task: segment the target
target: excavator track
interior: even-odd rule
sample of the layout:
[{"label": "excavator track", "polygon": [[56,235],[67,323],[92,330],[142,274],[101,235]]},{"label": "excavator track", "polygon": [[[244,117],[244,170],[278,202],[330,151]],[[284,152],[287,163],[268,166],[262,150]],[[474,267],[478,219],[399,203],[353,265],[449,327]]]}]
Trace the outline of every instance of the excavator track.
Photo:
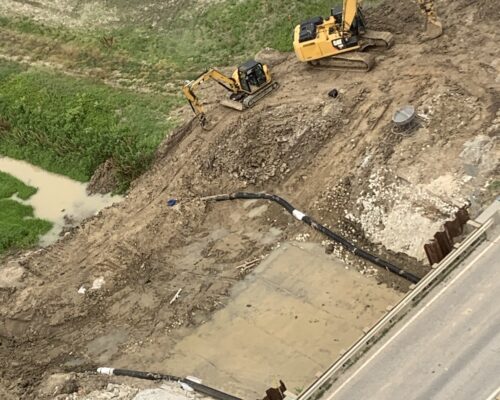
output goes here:
[{"label": "excavator track", "polygon": [[383,31],[366,30],[364,34],[362,34],[361,39],[361,47],[363,50],[368,47],[376,47],[391,48],[394,44],[394,37],[392,33]]},{"label": "excavator track", "polygon": [[378,47],[389,48],[393,46],[394,42],[394,37],[390,32],[366,30],[361,39],[360,44],[361,51],[357,51],[339,54],[334,56],[309,62],[312,67],[319,69],[325,69],[347,71],[362,71],[367,72],[371,70],[375,64],[375,56],[368,53],[363,53],[362,51],[370,47]]},{"label": "excavator track", "polygon": [[368,53],[364,53],[358,51],[340,54],[327,58],[325,58],[309,62],[308,64],[315,69],[320,69],[340,71],[352,71],[367,72],[371,70],[375,64],[375,57]]},{"label": "excavator track", "polygon": [[252,107],[264,97],[270,93],[278,88],[279,86],[278,82],[272,82],[263,88],[253,95],[249,95],[244,98],[240,101],[233,100],[229,99],[221,100],[220,104],[226,107],[240,111],[247,109]]},{"label": "excavator track", "polygon": [[252,107],[264,97],[266,96],[273,91],[276,90],[279,86],[278,82],[272,82],[267,86],[262,89],[256,93],[252,95],[250,95],[244,98],[243,102],[243,106],[246,108],[250,108]]}]

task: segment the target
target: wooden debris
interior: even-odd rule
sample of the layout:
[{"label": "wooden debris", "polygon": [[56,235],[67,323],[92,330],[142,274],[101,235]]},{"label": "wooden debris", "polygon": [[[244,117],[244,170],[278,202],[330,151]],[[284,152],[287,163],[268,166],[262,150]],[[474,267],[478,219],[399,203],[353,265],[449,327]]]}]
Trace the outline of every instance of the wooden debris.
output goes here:
[{"label": "wooden debris", "polygon": [[179,296],[183,289],[181,287],[176,293],[172,299],[171,300],[169,304],[171,305],[172,304],[179,298]]},{"label": "wooden debris", "polygon": [[245,263],[240,265],[236,267],[236,269],[240,269],[240,272],[244,272],[256,266],[259,261],[260,263],[261,259],[259,258],[253,260],[245,262]]}]

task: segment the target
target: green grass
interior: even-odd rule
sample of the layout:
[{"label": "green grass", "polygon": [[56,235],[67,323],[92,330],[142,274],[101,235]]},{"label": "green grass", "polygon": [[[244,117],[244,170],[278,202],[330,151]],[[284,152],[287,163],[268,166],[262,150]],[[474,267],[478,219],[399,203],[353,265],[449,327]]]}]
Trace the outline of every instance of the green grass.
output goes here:
[{"label": "green grass", "polygon": [[[16,20],[0,17],[0,27],[4,27],[25,33],[48,38],[64,43],[71,43],[81,50],[76,61],[85,65],[94,66],[95,60],[101,64],[115,60],[117,68],[139,72],[143,63],[147,63],[151,69],[162,69],[164,74],[158,74],[157,79],[173,78],[177,79],[189,78],[209,66],[234,65],[252,56],[263,47],[270,47],[282,51],[292,51],[292,32],[294,27],[303,20],[318,15],[327,16],[333,6],[340,4],[340,0],[311,0],[307,1],[263,0],[226,0],[214,4],[204,9],[197,9],[189,6],[188,1],[183,8],[178,7],[173,15],[170,9],[164,10],[157,25],[152,27],[146,15],[143,22],[135,20],[105,29],[80,30],[41,24],[25,18]],[[105,36],[113,38],[113,46],[106,48],[100,40]],[[129,2],[119,2],[117,6],[126,12],[130,6]],[[154,73],[149,79],[155,79]]]},{"label": "green grass", "polygon": [[33,207],[22,204],[17,201],[9,198],[16,193],[18,197],[25,200],[35,194],[37,189],[26,185],[15,178],[5,173],[0,172],[0,254],[15,248],[26,248],[36,244],[40,236],[49,231],[52,227],[52,223],[40,219],[34,218]]},{"label": "green grass", "polygon": [[193,74],[209,66],[218,65],[234,65],[252,56],[262,48],[269,47],[282,51],[289,51],[293,50],[292,39],[293,28],[303,20],[318,15],[327,16],[334,5],[339,4],[339,0],[288,1],[282,0],[228,0],[215,4],[204,10],[197,11],[189,9],[168,22],[163,31],[142,26],[131,25],[113,29],[108,34],[115,38],[116,44],[114,51],[118,51],[130,58],[138,58],[154,64],[163,60],[173,66],[173,70],[182,71],[186,74]]},{"label": "green grass", "polygon": [[[207,67],[235,65],[253,56],[265,46],[284,51],[292,51],[292,29],[302,20],[318,15],[328,16],[330,9],[340,0],[227,0],[196,9],[191,0],[181,0],[169,9],[146,11],[142,4],[128,0],[109,0],[108,7],[117,7],[121,22],[103,29],[87,29],[56,26],[26,18],[0,17],[0,53],[59,66],[71,73],[66,74],[0,60],[0,154],[28,161],[50,171],[64,174],[79,181],[88,181],[98,165],[111,158],[116,166],[119,183],[118,192],[124,192],[130,183],[149,167],[158,145],[176,124],[170,117],[172,110],[185,102],[177,89],[184,79],[191,79]],[[33,209],[8,198],[15,193],[25,200],[35,191],[6,174],[0,174],[0,252],[12,247],[25,247],[35,243],[39,235],[50,229],[50,223],[33,218]],[[111,79],[127,88],[119,89],[103,82]],[[147,88],[153,92],[137,93],[137,87]],[[113,38],[109,43],[104,38]],[[82,74],[91,78],[81,78]]]},{"label": "green grass", "polygon": [[9,198],[15,194],[21,199],[26,200],[38,191],[36,188],[26,185],[22,182],[8,174],[0,171],[0,199]]},{"label": "green grass", "polygon": [[495,195],[499,195],[500,193],[500,181],[498,180],[493,180],[488,186],[488,190],[489,190]]},{"label": "green grass", "polygon": [[[15,158],[27,160],[50,171],[64,174],[76,180],[88,181],[98,165],[110,158],[114,160],[120,182],[119,190],[123,191],[131,181],[148,168],[158,145],[175,124],[168,117],[169,112],[180,103],[178,98],[136,93],[112,88],[103,84],[84,79],[78,79],[49,71],[33,69],[9,75],[4,79],[0,79],[0,117],[12,127],[8,130],[0,131],[0,153]],[[0,61],[0,78],[5,64]],[[13,69],[8,64],[5,69]]]}]

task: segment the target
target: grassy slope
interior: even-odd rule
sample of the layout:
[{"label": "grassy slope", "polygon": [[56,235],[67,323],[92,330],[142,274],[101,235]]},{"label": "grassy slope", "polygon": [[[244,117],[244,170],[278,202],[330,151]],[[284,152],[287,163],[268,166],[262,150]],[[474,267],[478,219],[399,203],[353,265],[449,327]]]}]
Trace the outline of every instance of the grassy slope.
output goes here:
[{"label": "grassy slope", "polygon": [[[26,68],[11,62],[0,61],[0,154],[25,159],[48,170],[64,174],[82,181],[88,180],[97,166],[111,156],[119,167],[120,191],[125,190],[130,182],[148,167],[156,147],[174,125],[168,118],[169,112],[183,101],[178,90],[181,80],[191,78],[209,65],[233,65],[251,56],[260,49],[267,46],[282,50],[292,50],[291,30],[300,20],[316,15],[327,15],[335,0],[288,1],[282,0],[225,0],[202,8],[190,7],[190,0],[179,0],[177,8],[146,11],[136,3],[126,0],[114,0],[109,3],[126,16],[132,7],[134,18],[123,17],[122,22],[106,29],[98,28],[87,30],[45,24],[26,19],[0,18],[0,53],[18,57],[27,57],[32,62],[43,62],[63,70],[65,74],[38,68]],[[120,89],[103,83],[109,82],[132,90]],[[148,93],[136,93],[142,87],[148,89]]]},{"label": "grassy slope", "polygon": [[44,70],[31,69],[27,71],[7,74],[4,70],[14,70],[11,65],[0,62],[0,116],[10,124],[11,128],[0,137],[0,153],[13,157],[25,159],[48,170],[65,174],[77,180],[85,181],[89,179],[96,167],[111,156],[115,161],[121,181],[125,185],[140,174],[149,164],[156,148],[174,123],[168,121],[168,112],[177,104],[175,99],[120,90],[92,81],[74,78]]},{"label": "grassy slope", "polygon": [[33,218],[33,207],[24,205],[10,198],[13,194],[17,194],[18,197],[25,200],[32,196],[36,192],[35,188],[28,186],[11,176],[7,174],[0,172],[0,254],[9,249],[16,248],[25,248],[35,244],[38,240],[39,236],[49,231],[53,225],[50,222]]}]

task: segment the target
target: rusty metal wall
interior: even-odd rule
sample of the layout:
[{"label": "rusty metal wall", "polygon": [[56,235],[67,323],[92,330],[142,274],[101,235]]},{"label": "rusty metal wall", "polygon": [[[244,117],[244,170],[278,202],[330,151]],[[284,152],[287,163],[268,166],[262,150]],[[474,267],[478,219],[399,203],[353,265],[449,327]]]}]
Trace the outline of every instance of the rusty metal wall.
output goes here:
[{"label": "rusty metal wall", "polygon": [[443,229],[435,234],[433,239],[428,243],[423,246],[430,264],[431,265],[438,263],[448,255],[453,249],[454,239],[462,234],[466,223],[470,219],[468,211],[466,207],[463,207],[456,212],[454,220],[445,222]]}]

